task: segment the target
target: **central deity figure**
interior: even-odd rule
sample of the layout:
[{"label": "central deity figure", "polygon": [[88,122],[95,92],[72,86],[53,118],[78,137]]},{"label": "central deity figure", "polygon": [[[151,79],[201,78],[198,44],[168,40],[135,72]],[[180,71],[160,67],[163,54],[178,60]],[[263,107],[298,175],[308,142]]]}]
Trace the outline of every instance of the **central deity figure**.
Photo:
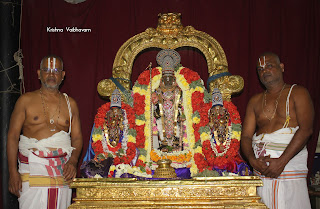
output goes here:
[{"label": "central deity figure", "polygon": [[[158,53],[156,59],[159,66],[141,73],[133,88],[134,108],[136,115],[136,145],[139,151],[139,155],[137,164],[142,167],[148,167],[152,170],[156,170],[158,160],[168,159],[172,161],[171,166],[179,171],[178,177],[185,178],[190,178],[190,175],[197,173],[197,166],[193,158],[195,143],[201,144],[200,135],[209,137],[209,133],[205,134],[208,117],[208,112],[209,108],[203,108],[209,104],[204,101],[204,95],[206,91],[200,77],[196,72],[180,65],[181,59],[179,53],[172,49],[164,49]],[[205,110],[200,112],[200,107]]]},{"label": "central deity figure", "polygon": [[157,60],[158,64],[162,67],[162,77],[160,82],[160,86],[152,94],[152,100],[154,121],[153,122],[153,148],[161,150],[162,152],[183,151],[183,139],[186,135],[185,131],[186,129],[184,124],[185,118],[184,111],[182,103],[182,92],[176,82],[176,79],[174,75],[174,69],[180,62],[180,56],[176,51],[172,50],[162,50],[157,56]]}]

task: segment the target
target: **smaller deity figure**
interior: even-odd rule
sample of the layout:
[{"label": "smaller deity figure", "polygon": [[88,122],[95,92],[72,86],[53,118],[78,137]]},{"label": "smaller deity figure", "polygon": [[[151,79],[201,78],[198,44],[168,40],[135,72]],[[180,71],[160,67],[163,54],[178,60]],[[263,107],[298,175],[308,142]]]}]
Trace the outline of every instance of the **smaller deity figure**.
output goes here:
[{"label": "smaller deity figure", "polygon": [[104,124],[103,125],[104,132],[108,145],[112,147],[116,147],[119,143],[121,143],[124,133],[126,127],[124,125],[125,112],[121,109],[121,95],[118,89],[115,89],[115,90],[112,95],[111,100],[110,110],[106,113],[105,120]]},{"label": "smaller deity figure", "polygon": [[220,89],[215,88],[212,94],[212,106],[210,110],[209,111],[209,126],[211,131],[212,137],[211,143],[219,146],[220,149],[220,153],[224,151],[226,146],[229,141],[229,131],[230,133],[229,126],[229,122],[230,116],[228,112],[223,106],[223,101],[222,96],[219,90]]},{"label": "smaller deity figure", "polygon": [[239,152],[240,146],[241,124],[240,116],[236,108],[231,101],[224,101],[220,92],[219,89],[215,88],[212,94],[212,106],[208,112],[209,121],[208,125],[210,129],[211,136],[210,141],[208,140],[204,141],[203,145],[205,148],[204,155],[208,163],[208,166],[212,168],[212,170],[217,171],[221,175],[228,175],[231,173],[238,175],[250,175],[250,170],[249,166],[245,163],[241,157]]},{"label": "smaller deity figure", "polygon": [[153,144],[153,148],[161,150],[162,152],[183,151],[183,137],[185,133],[185,128],[184,123],[185,119],[184,110],[182,104],[182,92],[176,82],[176,79],[174,75],[174,69],[180,62],[180,56],[176,51],[172,50],[163,50],[158,54],[157,59],[158,64],[163,68],[161,81],[159,87],[152,94],[152,100],[154,107],[153,106],[154,111],[153,115],[155,119],[154,124],[158,134],[154,137]]},{"label": "smaller deity figure", "polygon": [[98,174],[102,177],[114,176],[108,172],[110,167],[122,164],[130,165],[135,165],[137,152],[136,151],[134,132],[134,125],[132,121],[134,121],[134,110],[128,105],[121,102],[121,95],[119,90],[115,89],[111,97],[110,102],[103,105],[98,109],[98,112],[95,118],[95,122],[90,139],[90,143],[81,168],[82,177],[94,177],[93,174]]}]

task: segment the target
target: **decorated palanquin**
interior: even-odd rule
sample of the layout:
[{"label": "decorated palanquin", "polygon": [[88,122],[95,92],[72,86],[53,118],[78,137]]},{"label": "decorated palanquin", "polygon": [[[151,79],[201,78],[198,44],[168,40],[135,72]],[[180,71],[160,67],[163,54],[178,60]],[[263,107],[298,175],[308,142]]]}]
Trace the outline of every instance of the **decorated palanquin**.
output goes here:
[{"label": "decorated palanquin", "polygon": [[[113,68],[113,77],[100,82],[98,86],[99,95],[110,97],[110,101],[99,108],[95,118],[90,140],[90,145],[81,168],[82,176],[87,179],[77,179],[71,184],[77,191],[76,203],[70,208],[82,208],[90,206],[97,208],[147,208],[176,207],[219,208],[223,207],[244,208],[265,208],[256,194],[256,186],[261,186],[261,181],[256,177],[250,176],[250,170],[239,154],[240,145],[241,123],[240,116],[235,105],[231,101],[231,95],[243,89],[243,79],[228,72],[227,61],[223,50],[217,41],[206,33],[195,30],[192,26],[182,27],[180,14],[168,13],[159,16],[159,23],[157,29],[149,28],[144,32],[133,37],[123,44],[116,56]],[[208,90],[204,87],[204,83],[198,73],[181,65],[179,52],[173,50],[184,46],[190,46],[199,49],[206,58],[209,72]],[[135,57],[143,50],[152,47],[160,49],[156,59],[159,66],[154,68],[149,67],[139,75],[132,89],[130,89],[130,76]]]}]

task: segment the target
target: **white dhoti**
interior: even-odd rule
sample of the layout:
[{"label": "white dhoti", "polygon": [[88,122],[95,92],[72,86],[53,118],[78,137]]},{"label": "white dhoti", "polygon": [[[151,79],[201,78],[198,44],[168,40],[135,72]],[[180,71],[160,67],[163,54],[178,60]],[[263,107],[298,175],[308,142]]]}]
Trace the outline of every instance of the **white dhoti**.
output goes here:
[{"label": "white dhoti", "polygon": [[[64,180],[63,173],[63,168],[67,161],[68,161],[72,151],[70,136],[67,132],[61,131],[46,139],[38,140],[32,138],[28,138],[24,136],[20,136],[19,149],[19,173],[21,174],[22,184],[22,192],[20,192],[19,205],[19,209],[28,209],[32,208],[37,209],[66,209],[71,203],[71,199],[72,191]],[[45,147],[56,148],[58,150],[50,151]],[[33,149],[37,149],[37,151],[33,151]]]},{"label": "white dhoti", "polygon": [[33,209],[31,208],[38,209],[64,209],[68,208],[71,203],[72,193],[71,189],[67,188],[45,188],[29,187],[29,182],[23,182],[22,185],[22,192],[20,193],[19,204],[19,208],[22,209]]},{"label": "white dhoti", "polygon": [[[308,192],[306,179],[308,171],[307,162],[308,153],[305,146],[301,151],[290,160],[279,177],[275,179],[262,176],[258,171],[254,170],[254,174],[260,176],[263,182],[263,187],[258,187],[257,191],[268,208],[275,209],[306,209],[311,208]],[[295,133],[300,127],[294,128],[283,128],[269,134],[261,134],[258,136],[254,135],[252,140],[255,157],[266,156],[270,155],[271,158],[279,158],[292,139]]]}]

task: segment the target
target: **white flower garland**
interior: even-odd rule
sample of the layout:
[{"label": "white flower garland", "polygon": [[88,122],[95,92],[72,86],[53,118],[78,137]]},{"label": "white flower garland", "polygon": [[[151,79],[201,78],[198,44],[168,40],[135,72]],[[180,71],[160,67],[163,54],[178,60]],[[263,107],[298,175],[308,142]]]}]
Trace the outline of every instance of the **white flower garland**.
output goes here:
[{"label": "white flower garland", "polygon": [[217,150],[216,145],[216,143],[212,141],[213,138],[211,133],[211,138],[210,143],[211,147],[214,152],[216,156],[224,156],[226,154],[230,147],[231,141],[231,136],[230,138],[232,130],[231,126],[228,127],[228,132],[227,134],[225,147],[223,152],[219,153]]},{"label": "white flower garland", "polygon": [[115,166],[115,172],[116,170],[115,178],[120,178],[122,174],[123,174],[127,173],[132,174],[136,176],[148,178],[152,178],[152,175],[150,174],[148,174],[140,170],[140,167],[135,167],[137,166],[131,167],[130,165],[126,164],[119,164]]}]

